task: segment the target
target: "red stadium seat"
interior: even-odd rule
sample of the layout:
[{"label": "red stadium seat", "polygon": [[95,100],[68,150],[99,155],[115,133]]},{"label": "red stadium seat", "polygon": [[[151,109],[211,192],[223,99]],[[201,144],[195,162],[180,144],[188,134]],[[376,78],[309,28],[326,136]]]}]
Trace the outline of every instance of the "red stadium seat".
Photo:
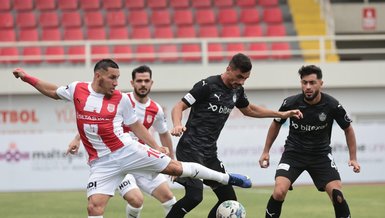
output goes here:
[{"label": "red stadium seat", "polygon": [[[159,44],[157,51],[159,55],[159,60],[162,62],[173,62],[178,60],[177,54],[177,46],[174,44],[161,44],[160,46]],[[174,34],[172,28],[169,26],[164,26],[160,27],[156,27],[155,29],[154,36],[156,39],[170,39],[174,38]],[[170,57],[167,56],[172,56]]]},{"label": "red stadium seat", "polygon": [[263,21],[269,24],[277,23],[281,23],[283,22],[283,18],[282,9],[281,11],[280,7],[274,7],[270,8],[265,8],[263,11]]},{"label": "red stadium seat", "polygon": [[[46,59],[48,63],[61,63],[65,61],[64,56],[64,48],[61,46],[50,46],[45,48],[44,55],[46,55]],[[42,30],[42,35],[41,40],[46,41],[60,41],[62,40],[62,36],[58,28],[47,28]]]},{"label": "red stadium seat", "polygon": [[19,28],[35,28],[37,25],[35,14],[34,12],[21,12],[17,14],[16,20],[16,24],[17,24]]},{"label": "red stadium seat", "polygon": [[218,14],[218,20],[220,24],[234,24],[238,22],[238,15],[236,10],[232,8],[226,8],[222,9],[219,9]]},{"label": "red stadium seat", "polygon": [[258,5],[264,7],[272,7],[277,6],[279,5],[279,1],[278,3],[279,0],[258,0]]},{"label": "red stadium seat", "polygon": [[70,12],[63,12],[62,15],[62,26],[66,28],[69,27],[81,27],[82,25],[82,21],[80,15],[77,11],[72,11]]},{"label": "red stadium seat", "polygon": [[271,44],[271,51],[273,52],[277,52],[276,54],[272,54],[271,57],[274,59],[290,59],[291,57],[291,49],[289,43],[285,42],[275,42]]},{"label": "red stadium seat", "polygon": [[[93,45],[91,48],[91,54],[92,56],[91,61],[94,62],[104,58],[108,58],[110,56],[109,47],[106,45]],[[90,40],[105,40],[107,39],[106,34],[104,27],[95,27],[93,28],[88,28],[87,34],[87,38]]]},{"label": "red stadium seat", "polygon": [[[72,46],[70,47],[69,47],[67,52],[71,59],[70,58],[70,62],[75,63],[84,63],[85,59],[85,47],[83,46]],[[64,40],[84,40],[84,35],[82,30],[80,27],[77,27],[73,28],[68,28],[64,29]]]},{"label": "red stadium seat", "polygon": [[154,31],[154,36],[156,39],[173,38],[174,38],[174,34],[172,29],[171,26],[163,26],[159,27],[156,27]]},{"label": "red stadium seat", "polygon": [[78,8],[78,0],[57,0],[58,2],[58,8],[64,11],[67,10],[77,10]]},{"label": "red stadium seat", "polygon": [[12,7],[11,0],[2,0],[0,6],[0,11],[10,11]]},{"label": "red stadium seat", "polygon": [[207,8],[211,7],[211,0],[192,0],[191,2],[193,7],[196,8]]},{"label": "red stadium seat", "polygon": [[[42,62],[42,54],[41,49],[40,47],[32,46],[27,46],[29,47],[24,47],[22,50],[23,59],[24,63],[33,64],[38,64]],[[29,29],[21,29],[19,32],[19,41],[39,41],[39,35],[37,31],[37,29],[33,28]]]},{"label": "red stadium seat", "polygon": [[42,11],[45,10],[56,10],[56,0],[35,0],[36,6],[36,8]]},{"label": "red stadium seat", "polygon": [[[140,56],[141,55],[145,55],[146,57],[136,57],[135,59],[140,62],[154,62],[155,60],[155,49],[153,45],[147,45],[141,44],[136,46],[135,53],[136,53]],[[134,27],[132,30],[132,39],[149,39],[152,37],[150,29],[146,26],[143,26],[139,27]]]},{"label": "red stadium seat", "polygon": [[18,63],[20,58],[19,56],[19,52],[17,48],[15,47],[4,47],[0,48],[0,58],[0,63],[10,64],[14,64]]},{"label": "red stadium seat", "polygon": [[197,9],[195,12],[195,19],[197,24],[202,25],[215,24],[216,22],[216,18],[213,10],[211,9]]},{"label": "red stadium seat", "polygon": [[176,32],[176,37],[179,38],[196,38],[197,36],[197,34],[194,26],[192,25],[186,25],[182,26],[178,26]]},{"label": "red stadium seat", "polygon": [[202,38],[206,38],[206,37],[210,38],[215,37],[219,37],[219,33],[217,25],[210,25],[206,26],[201,26],[199,29],[198,36]]},{"label": "red stadium seat", "polygon": [[59,19],[56,11],[47,11],[45,12],[41,12],[39,18],[39,25],[44,28],[46,27],[55,28],[59,27]]},{"label": "red stadium seat", "polygon": [[[222,27],[221,33],[221,37],[240,37],[241,35],[241,31],[239,26],[237,25],[226,25]],[[243,43],[237,43],[233,42],[235,43],[227,43],[226,46],[226,52],[229,52],[225,55],[229,60],[235,54],[233,53],[242,52],[245,50],[244,45]]]},{"label": "red stadium seat", "polygon": [[103,40],[107,39],[106,32],[104,27],[90,27],[87,29],[87,33],[86,38],[90,40]]},{"label": "red stadium seat", "polygon": [[[200,44],[192,44],[188,43],[190,44],[182,44],[181,46],[181,50],[182,54],[181,56],[183,61],[189,61],[187,62],[194,61],[192,62],[200,61],[201,59],[201,48]],[[193,25],[188,25],[186,26],[178,26],[176,34],[177,38],[196,38],[197,34]]]},{"label": "red stadium seat", "polygon": [[148,27],[144,26],[145,27],[136,27],[132,28],[132,33],[131,38],[134,39],[148,39],[152,38],[152,35],[150,29]]},{"label": "red stadium seat", "polygon": [[14,28],[14,19],[12,13],[8,12],[2,12],[4,13],[0,13],[0,28],[1,30],[6,29]]},{"label": "red stadium seat", "polygon": [[84,13],[84,23],[86,27],[100,27],[104,26],[104,17],[100,11],[89,11]]},{"label": "red stadium seat", "polygon": [[80,8],[84,10],[99,10],[100,8],[100,1],[98,0],[79,0],[80,2]]},{"label": "red stadium seat", "polygon": [[225,7],[233,7],[233,0],[214,0],[214,5],[220,8]]},{"label": "red stadium seat", "polygon": [[2,29],[1,31],[0,38],[0,42],[15,42],[16,40],[16,34],[14,29]]},{"label": "red stadium seat", "polygon": [[16,11],[32,11],[34,7],[34,1],[32,0],[14,0],[13,2],[13,6]]},{"label": "red stadium seat", "polygon": [[143,63],[149,62],[153,62],[156,60],[155,55],[155,49],[153,45],[137,45],[136,48],[135,52],[137,55],[137,57],[135,59],[139,62],[145,62]]},{"label": "red stadium seat", "polygon": [[152,9],[163,9],[164,7],[164,10],[167,6],[167,0],[147,0],[147,6]]},{"label": "red stadium seat", "polygon": [[[0,48],[0,54],[1,58],[3,58],[6,60],[2,60],[1,63],[7,63],[11,64],[18,63],[19,61],[19,52],[17,47],[12,47],[4,47]],[[0,42],[4,43],[5,42],[15,42],[16,40],[16,34],[14,29],[2,29],[1,31],[0,38]]]},{"label": "red stadium seat", "polygon": [[107,11],[106,14],[107,25],[111,27],[124,26],[126,26],[127,22],[126,24],[127,21],[125,13],[121,10],[117,10],[119,11]]},{"label": "red stadium seat", "polygon": [[113,48],[113,56],[116,61],[121,62],[131,62],[133,59],[132,50],[130,45],[115,45]]},{"label": "red stadium seat", "polygon": [[[132,50],[130,45],[114,45],[112,49],[113,50],[113,54],[116,60],[120,62],[128,62],[132,61]],[[124,40],[129,39],[129,37],[128,30],[126,26],[120,26],[118,27],[114,27],[110,28],[109,37],[109,39],[114,40]]]},{"label": "red stadium seat", "polygon": [[256,52],[256,54],[250,54],[249,57],[254,60],[261,60],[268,59],[268,47],[266,43],[262,42],[258,43],[250,43],[248,47],[248,50],[252,52]]},{"label": "red stadium seat", "polygon": [[145,1],[147,0],[126,0],[126,7],[131,10],[134,9],[141,9],[145,8]]},{"label": "red stadium seat", "polygon": [[171,22],[170,13],[168,9],[162,9],[160,10],[153,10],[152,13],[151,19],[151,23],[156,26],[166,25],[170,25]]},{"label": "red stadium seat", "polygon": [[221,32],[220,36],[223,37],[240,37],[241,35],[241,33],[240,26],[236,24],[237,25],[226,25],[222,26]]},{"label": "red stadium seat", "polygon": [[176,9],[179,8],[177,9],[181,8],[185,9],[189,7],[190,5],[190,1],[188,0],[170,0],[170,5],[171,7]]},{"label": "red stadium seat", "polygon": [[223,59],[223,48],[222,44],[218,43],[212,43],[208,44],[208,51],[209,53],[208,58],[210,62],[213,61],[222,61]]},{"label": "red stadium seat", "polygon": [[123,4],[122,0],[104,0],[102,1],[103,3],[103,7],[108,10],[112,10],[121,9],[123,8]]},{"label": "red stadium seat", "polygon": [[193,15],[191,10],[189,9],[181,9],[179,10],[175,10],[174,13],[174,18],[173,20],[175,24],[179,26],[180,25],[192,25],[193,23]]},{"label": "red stadium seat", "polygon": [[129,39],[129,36],[127,27],[123,26],[118,26],[120,27],[110,27],[109,35],[109,39],[114,40],[124,40]]},{"label": "red stadium seat", "polygon": [[255,23],[259,23],[260,21],[260,17],[258,9],[254,8],[245,8],[241,10],[240,22],[246,24]]},{"label": "red stadium seat", "polygon": [[284,25],[282,24],[270,24],[272,25],[268,25],[267,28],[266,32],[266,36],[286,36],[286,29]]},{"label": "red stadium seat", "polygon": [[256,0],[237,0],[235,1],[238,6],[241,7],[255,7],[256,5]]},{"label": "red stadium seat", "polygon": [[129,19],[129,24],[132,26],[145,26],[149,24],[149,21],[147,13],[145,10],[138,10],[136,11],[130,11],[128,21]]},{"label": "red stadium seat", "polygon": [[257,24],[251,24],[249,25],[245,25],[244,27],[244,31],[243,36],[248,37],[262,37],[264,35],[263,32],[261,25]]}]

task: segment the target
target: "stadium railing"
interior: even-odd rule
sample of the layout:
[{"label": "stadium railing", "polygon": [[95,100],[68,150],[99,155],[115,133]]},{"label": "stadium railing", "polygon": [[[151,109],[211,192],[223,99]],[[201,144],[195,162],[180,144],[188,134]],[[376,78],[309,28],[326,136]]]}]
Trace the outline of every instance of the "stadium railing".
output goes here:
[{"label": "stadium railing", "polygon": [[[69,41],[51,41],[29,42],[0,42],[0,49],[13,47],[20,49],[27,47],[33,47],[37,46],[43,48],[54,46],[61,46],[65,47],[78,46],[84,46],[85,50],[84,55],[72,55],[64,54],[64,59],[66,62],[79,59],[84,59],[84,64],[89,68],[92,64],[92,60],[101,58],[105,58],[106,54],[91,54],[91,47],[103,45],[109,46],[122,45],[138,46],[136,45],[152,45],[156,46],[164,44],[180,45],[185,44],[199,44],[201,52],[183,52],[179,51],[173,52],[155,53],[155,54],[156,58],[169,58],[196,57],[200,59],[197,63],[206,65],[211,62],[209,57],[224,57],[225,60],[236,52],[242,52],[251,56],[268,56],[269,58],[261,61],[278,61],[272,57],[279,55],[289,55],[292,57],[281,61],[301,60],[304,55],[317,57],[320,63],[324,63],[328,61],[326,57],[330,54],[342,55],[347,54],[376,54],[379,59],[385,60],[385,47],[365,47],[365,42],[385,41],[385,34],[371,34],[369,35],[345,35],[323,36],[297,36],[275,37],[251,37],[247,38],[243,37],[237,38],[193,38],[175,39],[117,40],[91,40]],[[292,46],[290,50],[274,50],[269,49],[265,51],[246,50],[240,51],[228,51],[228,50],[209,52],[208,45],[218,43],[225,45],[229,43],[265,43],[269,44],[277,42],[286,42],[294,44],[301,42],[317,42],[319,45],[319,49],[313,50],[308,50],[305,52],[299,48]],[[49,64],[44,61],[63,59],[63,56],[49,55],[39,55],[38,57],[33,55],[24,56],[20,55],[0,56],[0,63],[5,64],[15,62],[22,62],[38,58],[42,59],[43,63]],[[327,48],[327,41],[342,42],[347,41],[351,42],[358,41],[362,44],[359,48],[355,47],[339,49],[337,48]],[[109,58],[127,58],[134,59],[152,57],[154,53],[146,53],[114,54],[110,51]]]}]

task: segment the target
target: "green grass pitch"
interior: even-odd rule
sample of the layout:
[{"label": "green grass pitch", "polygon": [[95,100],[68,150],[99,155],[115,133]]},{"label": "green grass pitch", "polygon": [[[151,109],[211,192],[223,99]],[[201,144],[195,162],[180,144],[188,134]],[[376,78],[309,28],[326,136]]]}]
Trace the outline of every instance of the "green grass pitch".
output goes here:
[{"label": "green grass pitch", "polygon": [[[85,191],[47,192],[22,192],[0,193],[0,218],[76,218],[87,217],[86,208],[86,200]],[[323,218],[334,217],[334,211],[331,203],[326,194],[317,191],[315,186],[295,186],[293,191],[289,192],[284,204],[281,217],[286,218],[304,217],[319,218]],[[353,218],[385,218],[385,184],[376,184],[374,185],[344,185],[343,192],[349,204]],[[255,187],[251,189],[244,189],[236,188],[239,200],[246,208],[248,218],[263,218],[266,204],[272,192],[272,187]],[[186,218],[202,218],[207,217],[208,212],[216,200],[214,194],[210,189],[206,188],[203,202],[186,216]],[[110,201],[106,209],[104,218],[115,217],[125,217],[125,203],[117,193]],[[145,195],[145,202],[141,217],[144,218],[164,217],[163,210],[158,202],[151,197]],[[175,189],[173,190],[178,200],[184,193],[184,189]]]}]

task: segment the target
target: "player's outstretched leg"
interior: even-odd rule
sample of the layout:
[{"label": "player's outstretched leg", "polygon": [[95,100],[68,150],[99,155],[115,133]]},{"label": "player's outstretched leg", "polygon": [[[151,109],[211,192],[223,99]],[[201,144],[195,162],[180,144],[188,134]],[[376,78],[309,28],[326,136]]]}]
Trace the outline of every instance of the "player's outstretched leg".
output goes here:
[{"label": "player's outstretched leg", "polygon": [[252,185],[251,179],[247,176],[239,174],[231,173],[229,175],[229,179],[228,184],[241,187],[244,188],[250,188]]},{"label": "player's outstretched leg", "polygon": [[253,185],[249,177],[243,175],[237,174],[229,174],[216,171],[208,168],[200,164],[191,162],[180,162],[182,167],[182,175],[179,176],[181,177],[185,177],[196,178],[200,179],[217,181],[218,182],[226,185],[228,184],[241,187],[244,188],[249,188]]}]

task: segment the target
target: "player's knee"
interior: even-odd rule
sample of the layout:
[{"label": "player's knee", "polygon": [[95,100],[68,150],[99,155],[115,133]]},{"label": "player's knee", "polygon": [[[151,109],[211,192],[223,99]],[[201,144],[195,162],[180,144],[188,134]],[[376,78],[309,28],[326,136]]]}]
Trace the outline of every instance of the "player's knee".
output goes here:
[{"label": "player's knee", "polygon": [[87,209],[89,215],[100,215],[104,214],[104,206],[98,205],[92,202],[88,202]]},{"label": "player's knee", "polygon": [[336,203],[340,204],[345,200],[343,195],[341,191],[337,189],[333,189],[332,192],[332,196],[333,204],[338,204]]},{"label": "player's knee", "polygon": [[129,192],[124,195],[124,198],[127,202],[129,204],[133,207],[135,208],[139,208],[143,205],[144,201],[144,199],[143,195],[136,194],[130,193]]},{"label": "player's knee", "polygon": [[185,196],[185,198],[189,199],[186,201],[188,202],[195,207],[196,206],[202,202],[203,198],[203,194],[195,193],[194,194],[190,194]]},{"label": "player's knee", "polygon": [[285,198],[288,190],[287,190],[283,188],[276,188],[274,189],[273,198],[278,201],[283,201]]}]

